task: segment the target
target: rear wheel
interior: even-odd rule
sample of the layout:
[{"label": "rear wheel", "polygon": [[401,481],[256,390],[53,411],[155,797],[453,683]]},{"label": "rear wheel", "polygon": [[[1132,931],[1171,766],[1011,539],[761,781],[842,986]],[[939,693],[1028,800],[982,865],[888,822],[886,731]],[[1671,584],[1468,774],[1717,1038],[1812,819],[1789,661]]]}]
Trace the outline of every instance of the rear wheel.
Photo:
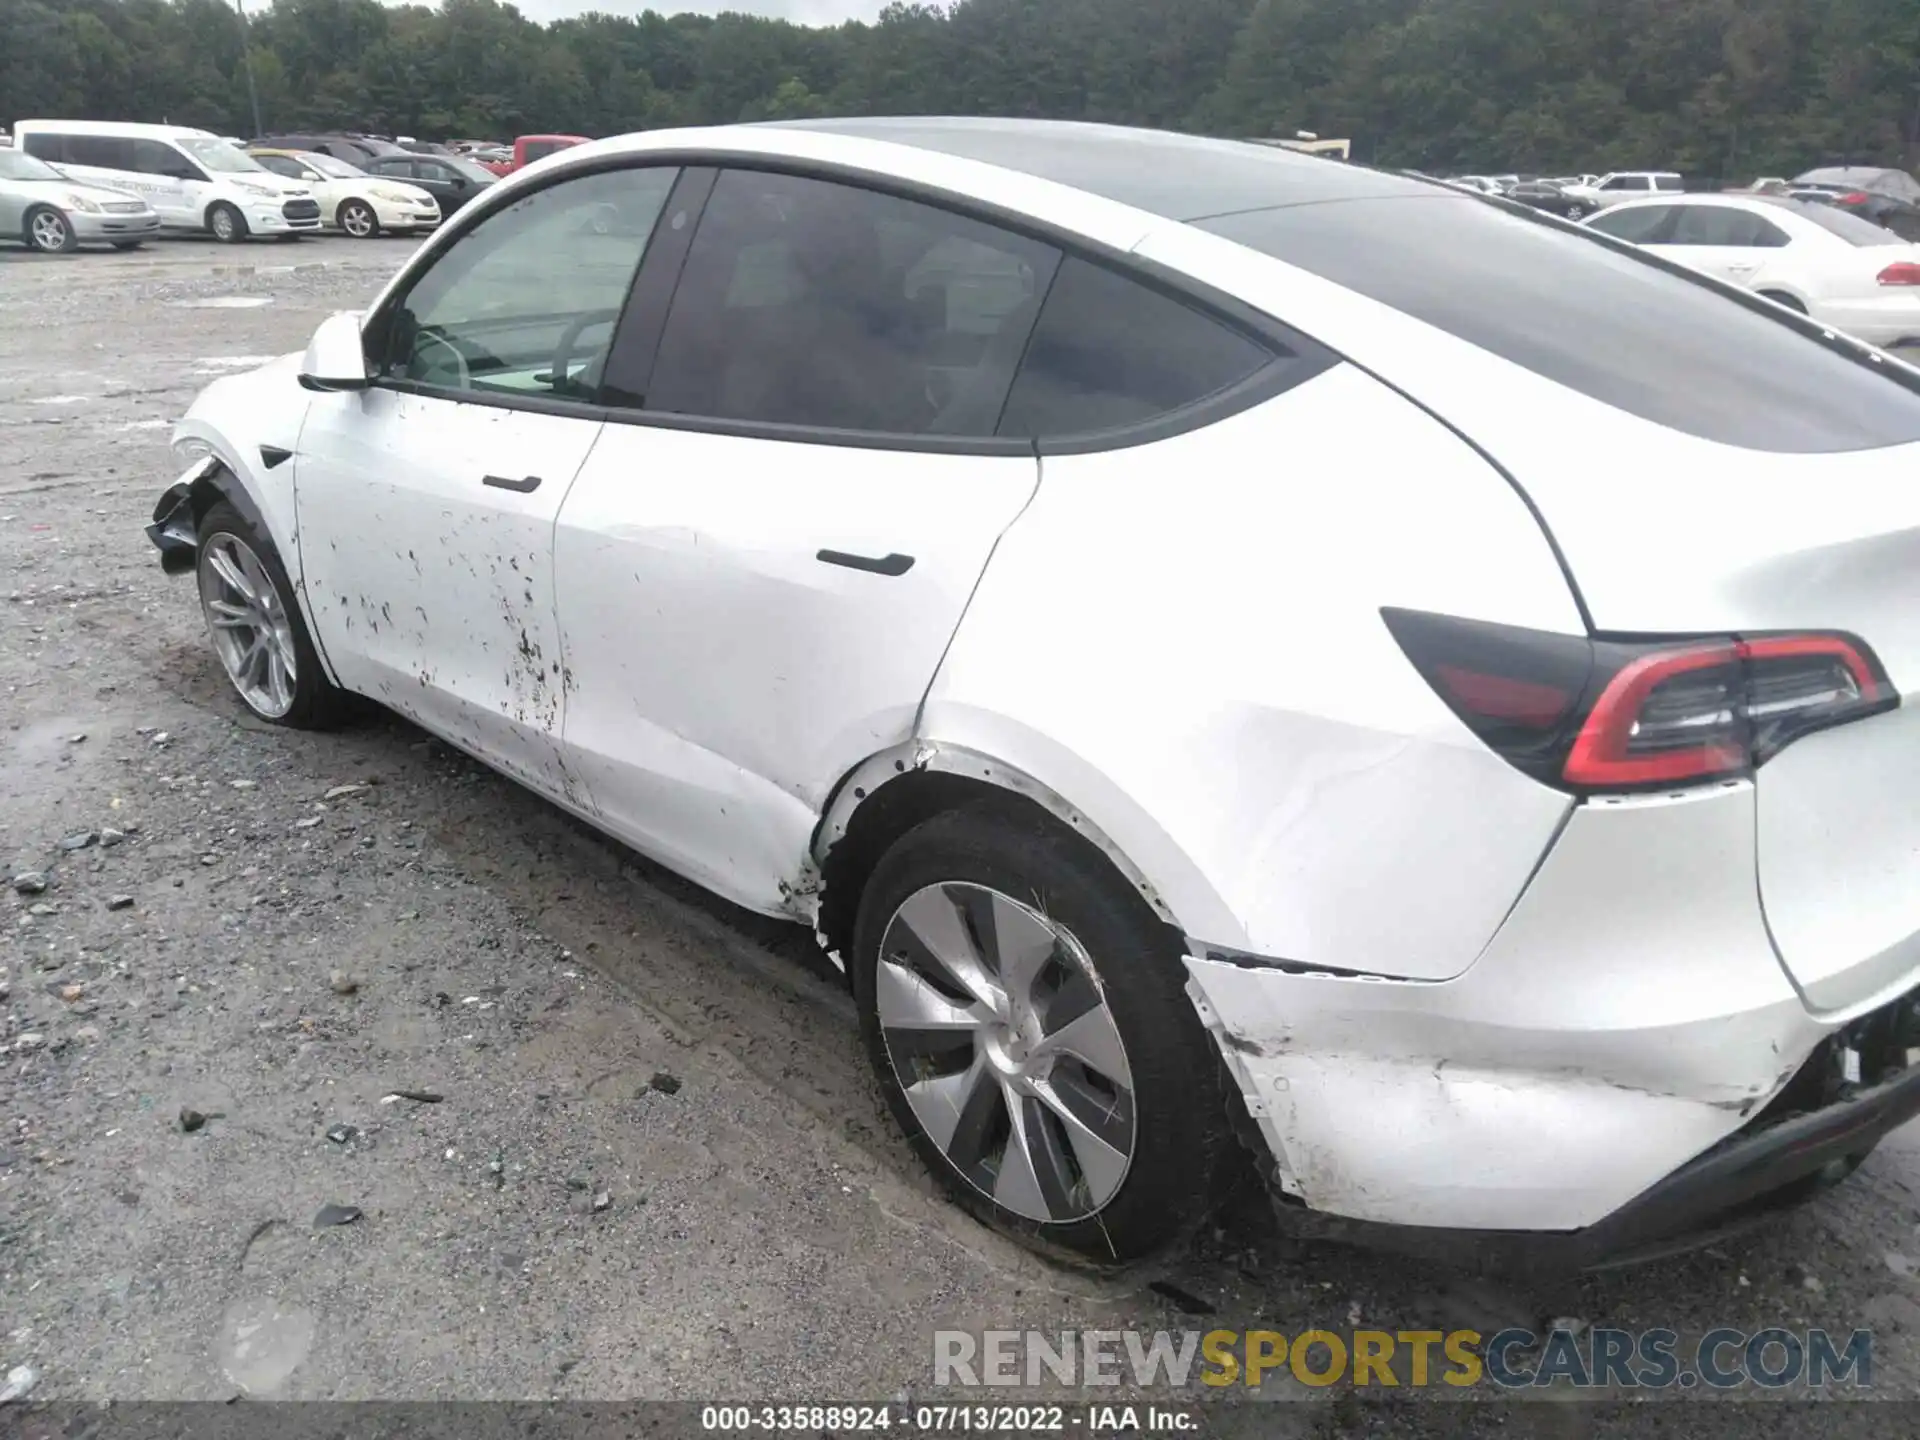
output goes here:
[{"label": "rear wheel", "polygon": [[41,207],[29,213],[25,220],[24,235],[29,248],[42,253],[64,253],[74,251],[79,243],[71,222],[59,211],[46,207]]},{"label": "rear wheel", "polygon": [[1806,306],[1791,295],[1783,292],[1773,291],[1759,291],[1760,296],[1802,314],[1807,314]]},{"label": "rear wheel", "polygon": [[337,223],[348,236],[358,239],[372,238],[379,233],[380,227],[376,214],[371,207],[362,201],[350,199],[342,203],[337,212]]},{"label": "rear wheel", "polygon": [[226,501],[211,506],[198,525],[197,587],[214,649],[238,696],[261,719],[294,728],[321,729],[336,725],[345,713],[346,696],[325,678],[302,616],[293,601],[293,588],[272,542]]},{"label": "rear wheel", "polygon": [[245,239],[249,232],[246,221],[237,208],[225,202],[219,202],[211,206],[207,214],[207,228],[214,238],[222,243],[235,243]]},{"label": "rear wheel", "polygon": [[854,945],[853,978],[869,1055],[890,1107],[925,1164],[951,1196],[984,1222],[1024,1242],[1102,1264],[1132,1260],[1172,1244],[1210,1211],[1229,1138],[1218,1060],[1185,995],[1178,947],[1145,904],[1089,844],[1038,813],[990,802],[939,815],[904,835],[882,858],[862,895]]}]

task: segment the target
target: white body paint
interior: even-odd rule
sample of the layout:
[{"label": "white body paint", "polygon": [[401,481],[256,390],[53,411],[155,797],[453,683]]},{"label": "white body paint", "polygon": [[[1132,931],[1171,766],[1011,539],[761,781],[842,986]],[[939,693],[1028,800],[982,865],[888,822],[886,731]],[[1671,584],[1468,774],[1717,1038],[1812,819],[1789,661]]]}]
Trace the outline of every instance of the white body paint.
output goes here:
[{"label": "white body paint", "polygon": [[[657,134],[581,146],[500,188],[481,213],[548,176],[616,154],[710,146],[716,156],[784,155],[900,174],[1191,274],[1331,345],[1350,361],[1217,424],[1131,448],[1045,458],[904,454],[569,419],[383,393],[310,395],[288,361],[210,385],[178,432],[213,445],[267,519],[334,674],[731,899],[765,912],[811,920],[815,867],[870,794],[919,769],[965,774],[1034,798],[1082,830],[1188,939],[1191,990],[1294,1192],[1340,1216],[1438,1226],[1562,1231],[1592,1223],[1742,1126],[1837,1023],[1912,986],[1920,966],[1920,719],[1920,511],[1911,496],[1920,447],[1836,455],[1762,454],[1692,438],[1605,406],[1362,296],[1211,235],[1032,177],[871,140],[761,128]],[[1378,618],[1391,605],[1572,634],[1586,628],[1548,530],[1601,632],[1847,629],[1869,639],[1904,697],[1902,709],[1798,741],[1750,780],[1631,800],[1579,801],[1530,779],[1485,748],[1409,666]],[[814,564],[819,548],[916,557],[898,580]],[[478,487],[484,473],[543,477],[528,495]],[[427,266],[473,219],[463,213],[410,262]],[[266,472],[257,447],[297,439],[297,462]]]}]

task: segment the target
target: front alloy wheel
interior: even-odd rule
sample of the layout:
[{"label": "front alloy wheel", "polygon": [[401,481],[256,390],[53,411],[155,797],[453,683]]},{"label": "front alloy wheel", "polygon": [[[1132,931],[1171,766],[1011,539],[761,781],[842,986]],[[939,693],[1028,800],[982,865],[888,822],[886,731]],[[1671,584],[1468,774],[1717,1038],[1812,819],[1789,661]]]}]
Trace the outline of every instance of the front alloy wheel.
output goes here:
[{"label": "front alloy wheel", "polygon": [[265,719],[285,718],[295,702],[299,671],[293,635],[285,602],[254,550],[237,535],[222,533],[211,536],[201,549],[198,566],[199,595],[216,651],[235,689],[248,706]]},{"label": "front alloy wheel", "polygon": [[1124,1182],[1134,1153],[1134,1088],[1124,1046],[1084,950],[1072,935],[1031,907],[983,885],[945,882],[921,888],[896,909],[882,940],[875,978],[875,1000],[882,1037],[903,1092],[926,1136],[967,1181],[1005,1210],[1038,1223],[1071,1223],[1102,1210]]}]

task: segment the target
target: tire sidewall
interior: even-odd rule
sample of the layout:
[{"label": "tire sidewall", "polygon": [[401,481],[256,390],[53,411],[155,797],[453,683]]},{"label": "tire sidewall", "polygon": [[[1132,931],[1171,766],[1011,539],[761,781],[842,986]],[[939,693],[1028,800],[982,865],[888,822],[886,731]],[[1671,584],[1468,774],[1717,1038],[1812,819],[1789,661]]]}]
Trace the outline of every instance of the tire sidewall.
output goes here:
[{"label": "tire sidewall", "polygon": [[[948,1194],[982,1221],[1031,1245],[1080,1262],[1108,1266],[1141,1258],[1173,1243],[1211,1211],[1229,1135],[1216,1055],[1184,992],[1184,967],[1171,933],[1092,845],[1021,808],[989,801],[937,816],[903,836],[878,863],[862,895],[849,967],[868,1056],[889,1107],[923,1162]],[[911,893],[942,880],[980,883],[1027,903],[1073,934],[1089,956],[1125,1047],[1134,1090],[1136,1129],[1134,1154],[1120,1189],[1100,1212],[1072,1223],[1039,1222],[1006,1210],[962,1176],[924,1133],[901,1087],[880,1029],[875,1002],[875,973],[881,939],[895,910]]]},{"label": "tire sidewall", "polygon": [[277,591],[286,612],[295,647],[296,672],[293,703],[283,716],[267,716],[254,709],[229,679],[228,690],[250,715],[265,722],[296,728],[329,728],[340,719],[342,695],[326,678],[292,584],[274,544],[229,501],[222,499],[208,508],[198,523],[199,554],[196,558],[196,586],[209,542],[221,535],[229,535],[245,543],[257,557]]}]

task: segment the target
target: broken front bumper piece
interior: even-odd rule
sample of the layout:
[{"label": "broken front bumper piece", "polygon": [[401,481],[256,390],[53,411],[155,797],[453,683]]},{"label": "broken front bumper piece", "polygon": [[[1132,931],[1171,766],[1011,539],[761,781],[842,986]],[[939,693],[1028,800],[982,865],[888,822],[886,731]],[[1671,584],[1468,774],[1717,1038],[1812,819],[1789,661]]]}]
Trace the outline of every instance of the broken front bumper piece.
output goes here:
[{"label": "broken front bumper piece", "polygon": [[145,533],[160,553],[162,570],[170,576],[192,571],[197,562],[198,546],[197,523],[192,497],[193,486],[218,467],[216,457],[207,456],[197,460],[163,493],[154,509],[152,523],[145,527]]},{"label": "broken front bumper piece", "polygon": [[1190,944],[1189,992],[1274,1159],[1274,1181],[1305,1230],[1483,1267],[1593,1268],[1684,1249],[1842,1176],[1892,1128],[1920,1112],[1920,1067],[1907,1066],[1907,1047],[1920,1045],[1920,991],[1844,1017],[1811,1015],[1779,965],[1754,898],[1751,785],[1733,785],[1696,797],[1579,807],[1504,925],[1472,967],[1449,981],[1415,981],[1319,971]]}]

